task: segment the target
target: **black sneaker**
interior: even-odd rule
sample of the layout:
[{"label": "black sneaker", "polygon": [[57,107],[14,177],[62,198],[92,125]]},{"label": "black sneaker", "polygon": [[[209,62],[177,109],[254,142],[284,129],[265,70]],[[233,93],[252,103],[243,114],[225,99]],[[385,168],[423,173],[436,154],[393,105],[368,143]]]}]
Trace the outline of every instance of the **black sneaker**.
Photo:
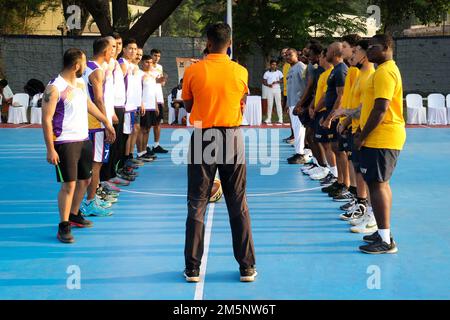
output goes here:
[{"label": "black sneaker", "polygon": [[152,151],[155,153],[168,153],[168,150],[163,149],[159,144],[157,147],[153,147]]},{"label": "black sneaker", "polygon": [[88,228],[93,227],[93,223],[90,221],[85,219],[81,213],[80,213],[77,215],[70,213],[69,217],[69,221],[70,225],[75,227],[82,228]]},{"label": "black sneaker", "polygon": [[354,199],[354,195],[347,189],[346,190],[334,197],[333,198],[334,201],[341,202],[346,202],[352,199]]},{"label": "black sneaker", "polygon": [[71,227],[69,222],[67,220],[66,222],[62,222],[59,224],[57,236],[58,240],[64,243],[73,243],[75,240],[71,233]]},{"label": "black sneaker", "polygon": [[348,203],[341,206],[340,205],[340,210],[347,211],[355,205],[356,201],[356,199],[350,199],[352,200],[348,202]]},{"label": "black sneaker", "polygon": [[246,268],[240,268],[240,281],[243,282],[252,282],[254,281],[257,274],[256,268],[253,266]]},{"label": "black sneaker", "polygon": [[187,282],[199,282],[200,278],[199,275],[200,271],[199,269],[195,269],[189,270],[190,269],[185,269],[184,271],[184,275]]},{"label": "black sneaker", "polygon": [[395,242],[391,236],[391,243],[389,244],[385,243],[387,242],[382,241],[381,236],[378,240],[372,243],[365,245],[359,247],[360,251],[361,251],[368,254],[382,254],[387,253],[391,254],[399,252]]},{"label": "black sneaker", "polygon": [[323,191],[321,192],[327,193],[340,187],[340,185],[336,180],[334,183],[329,186],[325,187],[321,189]]},{"label": "black sneaker", "polygon": [[320,180],[320,184],[323,186],[328,186],[332,184],[337,181],[336,177],[331,173],[327,173],[329,174],[324,178]]},{"label": "black sneaker", "polygon": [[130,182],[135,181],[135,176],[132,176],[126,173],[122,170],[119,170],[119,172],[117,174],[118,177],[125,180],[130,181]]},{"label": "black sneaker", "polygon": [[343,193],[348,191],[345,185],[340,185],[337,188],[328,192],[328,196],[333,198],[337,196],[342,194]]},{"label": "black sneaker", "polygon": [[296,154],[291,157],[287,159],[288,163],[291,164],[303,164],[307,163],[307,159],[306,159],[305,155],[301,154]]},{"label": "black sneaker", "polygon": [[148,157],[145,156],[148,154],[144,154],[142,155],[137,157],[138,160],[140,160],[144,162],[151,162],[155,159]]},{"label": "black sneaker", "polygon": [[154,158],[152,159],[157,159],[157,157],[155,153],[153,152],[151,148],[147,146],[146,151],[147,151],[146,156],[149,157]]},{"label": "black sneaker", "polygon": [[340,215],[340,218],[345,221],[347,221],[355,219],[359,219],[366,213],[367,209],[366,205],[362,203],[356,203],[353,209],[354,210],[350,210]]},{"label": "black sneaker", "polygon": [[290,136],[286,138],[285,138],[281,141],[286,142],[289,140],[295,139],[294,138],[294,136]]},{"label": "black sneaker", "polygon": [[[363,241],[367,242],[368,243],[373,243],[379,241],[381,241],[381,237],[378,232],[377,230],[376,232],[370,235],[367,235],[363,237]],[[392,240],[391,241],[392,243]]]}]

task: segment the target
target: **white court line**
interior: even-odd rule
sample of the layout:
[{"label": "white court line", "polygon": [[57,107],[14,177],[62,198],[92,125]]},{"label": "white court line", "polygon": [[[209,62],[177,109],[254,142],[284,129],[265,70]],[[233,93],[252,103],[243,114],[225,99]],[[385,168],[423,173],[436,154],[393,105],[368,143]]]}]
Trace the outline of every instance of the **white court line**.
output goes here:
[{"label": "white court line", "polygon": [[32,124],[28,124],[26,125],[21,126],[14,128],[17,129],[24,128],[34,125]]},{"label": "white court line", "polygon": [[[317,190],[322,188],[324,186],[321,186],[312,188],[304,189],[298,189],[294,190],[284,191],[265,193],[253,193],[247,194],[247,198],[248,197],[267,196],[285,194],[299,193],[309,191]],[[187,197],[187,195],[185,194],[174,194],[160,193],[146,192],[136,191],[121,189],[121,192],[129,193],[146,195],[153,196],[157,196],[178,197]]]},{"label": "white court line", "polygon": [[205,281],[206,271],[208,259],[212,227],[215,204],[211,203],[209,206],[205,230],[204,247],[204,251],[203,256],[201,261],[200,272],[200,281],[196,285],[195,291],[194,300],[203,300],[204,285]]}]

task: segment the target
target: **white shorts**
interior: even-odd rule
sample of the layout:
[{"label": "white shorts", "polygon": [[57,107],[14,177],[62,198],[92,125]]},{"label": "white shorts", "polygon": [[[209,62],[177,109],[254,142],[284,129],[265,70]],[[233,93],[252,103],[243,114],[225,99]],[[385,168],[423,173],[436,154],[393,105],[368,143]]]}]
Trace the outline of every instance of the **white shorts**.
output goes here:
[{"label": "white shorts", "polygon": [[124,120],[123,133],[126,134],[130,134],[133,132],[135,119],[135,111],[131,111],[133,112],[125,112],[124,115]]},{"label": "white shorts", "polygon": [[103,131],[96,131],[94,132],[89,132],[89,137],[92,142],[93,152],[93,162],[102,163],[107,163],[109,159],[109,144],[105,143],[105,132]]}]

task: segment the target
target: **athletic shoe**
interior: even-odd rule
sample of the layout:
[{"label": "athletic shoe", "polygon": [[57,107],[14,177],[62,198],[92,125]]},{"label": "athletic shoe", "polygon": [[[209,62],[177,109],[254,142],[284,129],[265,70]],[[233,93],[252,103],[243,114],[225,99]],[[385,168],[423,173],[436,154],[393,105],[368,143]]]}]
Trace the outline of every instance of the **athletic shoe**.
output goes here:
[{"label": "athletic shoe", "polygon": [[[383,240],[382,239],[377,230],[376,232],[372,233],[374,234],[364,236],[362,240],[368,243],[373,243],[379,241]],[[391,234],[391,243],[393,239]]]},{"label": "athletic shoe", "polygon": [[151,162],[153,162],[156,158],[157,157],[153,155],[153,156],[147,153],[142,157],[144,157],[144,161]]},{"label": "athletic shoe", "polygon": [[113,191],[117,193],[118,193],[122,190],[116,186],[112,183],[108,182],[102,182],[101,185],[104,191],[109,192],[109,191]]},{"label": "athletic shoe", "polygon": [[286,143],[292,145],[295,143],[295,138],[290,139],[286,140]]},{"label": "athletic shoe", "polygon": [[163,149],[159,144],[157,147],[153,147],[152,151],[155,153],[168,153],[168,150]]},{"label": "athletic shoe", "polygon": [[142,155],[137,157],[138,160],[145,162],[150,162],[154,161],[154,159],[149,157],[146,157],[146,154],[144,154]]},{"label": "athletic shoe", "polygon": [[388,244],[380,239],[378,241],[365,245],[359,247],[360,251],[370,254],[385,254],[383,253],[393,254],[398,252],[398,249],[395,242],[391,236],[391,242],[392,243]]},{"label": "athletic shoe", "polygon": [[319,167],[318,171],[313,174],[310,174],[310,178],[313,180],[319,180],[325,178],[329,173],[329,168]]},{"label": "athletic shoe", "polygon": [[290,136],[281,140],[284,142],[288,142],[286,141],[290,140],[294,139],[294,136]]},{"label": "athletic shoe", "polygon": [[344,185],[339,185],[339,187],[337,189],[331,190],[328,194],[329,197],[333,198],[343,193],[348,191],[346,186]]},{"label": "athletic shoe", "polygon": [[117,198],[109,195],[105,193],[103,193],[98,197],[103,201],[108,202],[112,204],[117,202],[118,200]]},{"label": "athletic shoe", "polygon": [[130,182],[135,181],[135,177],[129,175],[122,171],[119,171],[117,174],[118,177],[122,179],[126,180]]},{"label": "athletic shoe", "polygon": [[337,202],[346,202],[354,198],[353,192],[352,194],[347,188],[347,191],[344,192],[334,197],[333,200]]},{"label": "athletic shoe", "polygon": [[311,157],[313,156],[312,152],[313,151],[307,148],[304,149],[304,154]]},{"label": "athletic shoe", "polygon": [[151,148],[147,146],[146,151],[147,151],[146,156],[153,158],[153,159],[157,159],[157,155],[153,152]]},{"label": "athletic shoe", "polygon": [[100,196],[108,196],[116,198],[120,195],[119,194],[118,192],[106,189],[104,189],[101,185],[98,189],[97,187],[96,194]]},{"label": "athletic shoe", "polygon": [[291,164],[303,164],[307,163],[309,159],[304,155],[302,154],[295,154],[295,155],[287,159],[288,163]]},{"label": "athletic shoe", "polygon": [[[367,216],[372,215],[373,217],[373,212],[371,207],[368,207],[368,204],[364,204],[366,207],[365,213],[361,216],[360,217],[356,217],[353,219],[348,220],[348,221],[351,225],[355,226],[359,225],[363,223],[364,219],[367,219]],[[352,211],[357,209],[359,207],[359,203],[356,203]]]},{"label": "athletic shoe", "polygon": [[310,169],[305,169],[303,172],[304,174],[309,175],[317,172],[317,169],[318,171],[320,167],[318,165],[314,164],[314,165],[309,168]]},{"label": "athletic shoe", "polygon": [[327,176],[320,180],[320,184],[323,186],[330,186],[332,184],[337,181],[337,179],[330,171]]},{"label": "athletic shoe", "polygon": [[94,216],[103,217],[112,215],[112,211],[101,207],[94,201],[91,201],[88,205],[87,203],[83,201],[82,205],[81,203],[80,209],[81,213],[85,216]]},{"label": "athletic shoe", "polygon": [[74,226],[80,228],[89,228],[93,226],[93,223],[90,221],[84,218],[82,214],[75,215],[71,213],[70,212],[69,218],[69,222],[71,226]]},{"label": "athletic shoe", "polygon": [[130,182],[126,180],[116,176],[117,177],[111,178],[113,179],[108,180],[109,183],[121,186],[127,186],[131,183]]},{"label": "athletic shoe", "polygon": [[354,233],[372,233],[378,230],[377,224],[375,218],[373,214],[367,213],[364,217],[359,225],[354,226],[350,228],[350,231]]},{"label": "athletic shoe", "polygon": [[113,205],[110,202],[102,200],[98,195],[95,195],[94,202],[95,200],[96,204],[105,209],[109,208]]},{"label": "athletic shoe", "polygon": [[340,205],[340,210],[346,211],[351,209],[356,204],[357,200],[355,199],[351,199],[348,203],[341,206]]},{"label": "athletic shoe", "polygon": [[131,167],[134,169],[136,168],[134,167],[140,167],[144,165],[144,162],[136,159],[131,158],[133,159],[129,159],[125,162],[124,166]]},{"label": "athletic shoe", "polygon": [[[356,203],[354,207],[354,210],[348,211],[340,215],[340,218],[345,221],[354,220],[358,220],[363,217],[366,213],[367,209],[365,205],[361,203]],[[352,224],[354,223],[351,224],[355,226],[362,222],[362,220],[359,223]]]},{"label": "athletic shoe", "polygon": [[256,268],[253,266],[252,266],[248,268],[240,268],[240,281],[243,282],[252,282],[254,281],[257,274]]},{"label": "athletic shoe", "polygon": [[318,166],[314,163],[309,163],[311,164],[305,164],[301,169],[302,172],[304,173],[309,170],[310,170],[315,167],[316,167]]},{"label": "athletic shoe", "polygon": [[325,193],[329,193],[330,191],[335,190],[340,187],[340,185],[336,180],[334,183],[326,187],[324,187],[320,190]]},{"label": "athletic shoe", "polygon": [[[140,176],[139,175],[139,173],[135,171],[134,170],[134,169],[130,167],[124,166],[121,170],[121,171],[127,175],[134,177]],[[118,171],[120,172],[120,170]]]},{"label": "athletic shoe", "polygon": [[200,272],[200,270],[199,269],[195,269],[191,270],[185,269],[184,271],[184,275],[187,282],[199,282],[200,278],[199,274]]},{"label": "athletic shoe", "polygon": [[61,222],[59,225],[57,235],[58,240],[64,243],[72,243],[75,241],[74,238],[71,233],[71,227],[69,222]]}]

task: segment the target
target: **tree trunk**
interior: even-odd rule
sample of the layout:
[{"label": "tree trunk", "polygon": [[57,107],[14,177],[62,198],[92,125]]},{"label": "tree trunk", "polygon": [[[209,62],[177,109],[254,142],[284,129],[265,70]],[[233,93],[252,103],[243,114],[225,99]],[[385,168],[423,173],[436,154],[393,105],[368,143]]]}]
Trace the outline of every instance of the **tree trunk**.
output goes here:
[{"label": "tree trunk", "polygon": [[104,36],[110,35],[113,31],[111,23],[111,17],[109,4],[109,0],[81,0],[86,8],[92,16],[96,24],[99,29],[101,34]]},{"label": "tree trunk", "polygon": [[128,37],[132,37],[136,39],[138,43],[138,45],[143,46],[147,40],[151,35],[175,10],[181,3],[184,0],[156,0],[156,1],[151,8],[147,9],[145,13],[141,17],[133,26],[130,30],[127,31],[122,34],[125,38]]},{"label": "tree trunk", "polygon": [[112,1],[112,9],[113,25],[113,29],[118,32],[121,33],[127,32],[129,28],[128,13],[128,5],[127,0],[114,0],[116,1]]}]

